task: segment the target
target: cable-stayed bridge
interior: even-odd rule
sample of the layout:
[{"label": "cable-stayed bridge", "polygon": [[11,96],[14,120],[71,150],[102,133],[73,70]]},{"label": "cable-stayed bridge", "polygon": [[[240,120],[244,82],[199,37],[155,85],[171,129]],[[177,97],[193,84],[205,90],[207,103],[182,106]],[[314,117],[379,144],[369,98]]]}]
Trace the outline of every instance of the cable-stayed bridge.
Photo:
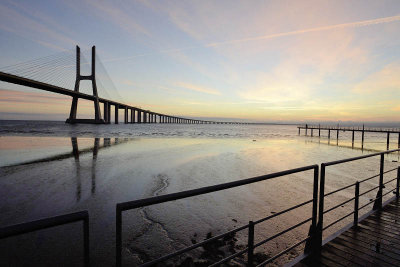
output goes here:
[{"label": "cable-stayed bridge", "polygon": [[[76,57],[74,57],[74,51],[67,51],[21,63],[6,67],[0,68],[0,81],[11,83],[69,96],[72,96],[72,101],[70,114],[66,121],[68,123],[80,123],[111,124],[111,116],[112,106],[114,106],[114,122],[118,125],[120,109],[124,114],[124,123],[173,123],[196,124],[248,124],[241,122],[227,122],[200,120],[175,116],[147,110],[124,103],[119,95],[117,90],[95,51],[95,45],[91,50],[91,62],[89,63],[83,55],[81,55],[80,49],[77,45],[76,50]],[[94,119],[81,119],[77,118],[77,110],[79,99],[83,99],[93,101],[94,105]],[[82,80],[87,80],[91,82],[91,89],[81,85]],[[90,75],[81,75],[81,69],[91,73]],[[101,104],[103,107],[103,113],[101,110]],[[119,100],[111,100],[114,99],[119,98]]]}]

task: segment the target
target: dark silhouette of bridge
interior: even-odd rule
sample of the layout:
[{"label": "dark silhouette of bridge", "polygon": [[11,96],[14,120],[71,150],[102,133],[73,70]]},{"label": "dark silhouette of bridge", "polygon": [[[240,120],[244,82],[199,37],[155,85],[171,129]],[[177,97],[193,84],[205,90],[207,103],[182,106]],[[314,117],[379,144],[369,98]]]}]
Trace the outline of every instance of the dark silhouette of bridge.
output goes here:
[{"label": "dark silhouette of bridge", "polygon": [[[114,123],[119,124],[119,111],[124,112],[124,123],[168,123],[191,124],[251,124],[242,122],[227,122],[203,120],[180,117],[147,110],[109,99],[99,97],[96,82],[96,59],[95,46],[92,47],[91,68],[91,75],[81,75],[81,60],[80,49],[77,45],[76,50],[76,74],[74,91],[72,90],[49,83],[40,81],[6,72],[0,71],[0,80],[6,82],[29,87],[64,95],[71,96],[72,100],[70,115],[66,122],[71,124],[80,123],[107,124],[111,124],[111,115],[112,106],[114,106]],[[93,101],[95,118],[93,119],[78,119],[77,116],[78,99],[83,99]],[[91,81],[92,85],[93,94],[88,94],[79,92],[81,80],[87,80]],[[103,104],[103,117],[101,113],[100,104]],[[49,63],[44,63],[48,68],[52,65]],[[53,60],[53,62],[61,62],[61,60]],[[35,69],[31,65],[28,69]],[[27,73],[32,73],[32,70],[28,70]],[[44,68],[41,65],[36,68]]]}]

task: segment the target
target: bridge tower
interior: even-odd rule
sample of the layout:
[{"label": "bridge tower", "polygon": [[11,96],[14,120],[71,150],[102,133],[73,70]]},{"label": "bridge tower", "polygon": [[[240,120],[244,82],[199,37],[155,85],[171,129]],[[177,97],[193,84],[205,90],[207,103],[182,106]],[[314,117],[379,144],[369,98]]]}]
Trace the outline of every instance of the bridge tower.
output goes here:
[{"label": "bridge tower", "polygon": [[75,92],[79,92],[79,86],[81,80],[90,80],[92,83],[92,85],[94,100],[95,119],[77,119],[76,117],[77,113],[78,97],[73,97],[69,118],[66,121],[66,123],[72,123],[70,124],[79,123],[105,124],[104,119],[101,119],[101,114],[100,110],[99,99],[97,89],[95,75],[95,46],[92,47],[91,74],[86,76],[80,74],[80,50],[79,46],[76,46],[76,78],[74,90]]}]

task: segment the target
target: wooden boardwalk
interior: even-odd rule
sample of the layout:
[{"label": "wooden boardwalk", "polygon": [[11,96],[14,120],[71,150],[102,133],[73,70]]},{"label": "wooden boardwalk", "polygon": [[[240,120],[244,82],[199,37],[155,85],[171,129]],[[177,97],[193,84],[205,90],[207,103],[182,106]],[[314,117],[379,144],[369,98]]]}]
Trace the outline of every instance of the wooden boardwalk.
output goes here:
[{"label": "wooden boardwalk", "polygon": [[295,266],[400,266],[400,200],[394,200],[379,211],[372,214],[360,222],[357,228],[352,227],[324,245],[323,245],[320,258],[311,263],[307,264],[301,263]]}]

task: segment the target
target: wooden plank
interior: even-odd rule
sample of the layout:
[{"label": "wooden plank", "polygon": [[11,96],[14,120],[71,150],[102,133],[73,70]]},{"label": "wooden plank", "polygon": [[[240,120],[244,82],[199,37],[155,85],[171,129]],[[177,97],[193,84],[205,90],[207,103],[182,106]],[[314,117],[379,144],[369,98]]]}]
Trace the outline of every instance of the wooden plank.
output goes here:
[{"label": "wooden plank", "polygon": [[377,242],[365,239],[357,238],[352,238],[345,235],[342,235],[338,238],[340,239],[353,244],[375,252],[379,254],[384,255],[390,258],[386,260],[390,261],[390,259],[391,259],[400,263],[400,255],[387,249],[387,246],[386,246],[379,241]]},{"label": "wooden plank", "polygon": [[378,233],[383,236],[381,237],[384,238],[386,237],[391,238],[400,242],[400,240],[399,236],[392,234],[387,232],[382,229],[374,227],[372,227],[363,223],[358,225],[360,226],[358,227],[362,228],[366,231],[370,231],[374,233]]},{"label": "wooden plank", "polygon": [[382,265],[385,265],[390,266],[399,262],[385,255],[376,252],[370,249],[360,246],[360,242],[355,241],[354,243],[347,241],[340,236],[335,239],[335,243],[338,244],[345,246],[354,251],[358,251],[360,253],[365,257],[368,255],[369,256],[376,262]]},{"label": "wooden plank", "polygon": [[364,219],[361,224],[363,225],[370,226],[370,227],[375,229],[376,230],[384,231],[384,232],[392,234],[399,237],[400,235],[400,231],[397,231],[397,230],[390,227],[382,223],[377,223],[376,221],[372,221],[368,219]]},{"label": "wooden plank", "polygon": [[324,246],[321,253],[326,256],[330,255],[336,259],[341,262],[346,262],[346,265],[355,266],[363,266],[368,265],[368,262],[356,257],[346,252],[329,245],[325,245],[327,246]]},{"label": "wooden plank", "polygon": [[338,266],[347,266],[343,263],[345,263],[345,259],[338,257],[337,256],[326,251],[324,251],[321,253],[321,257],[319,258],[319,262],[324,265],[333,267]]},{"label": "wooden plank", "polygon": [[327,247],[332,247],[336,249],[341,253],[340,255],[344,257],[350,257],[355,258],[353,259],[357,262],[363,263],[361,264],[365,266],[370,265],[376,265],[377,263],[376,259],[365,254],[342,245],[336,242],[334,242],[336,239],[326,245],[330,245]]},{"label": "wooden plank", "polygon": [[355,233],[352,233],[348,231],[347,231],[343,233],[343,236],[345,236],[349,238],[352,238],[370,243],[375,242],[375,244],[380,241],[381,245],[381,249],[382,248],[398,255],[400,255],[400,245],[383,239],[377,238],[373,236],[362,233],[359,231]]},{"label": "wooden plank", "polygon": [[392,232],[398,234],[396,233],[400,232],[400,225],[397,225],[390,222],[384,219],[380,218],[373,218],[369,217],[365,219],[365,222],[371,223],[376,225],[379,227],[387,227],[385,228],[391,229]]},{"label": "wooden plank", "polygon": [[[362,233],[362,234],[377,238],[377,239],[381,240],[385,240],[387,242],[396,244],[396,246],[398,246],[400,245],[400,241],[396,239],[394,239],[390,237],[388,237],[379,233],[377,233],[364,229],[360,227],[357,231],[358,233]],[[352,231],[352,229],[349,229],[348,232],[351,233]]]}]

